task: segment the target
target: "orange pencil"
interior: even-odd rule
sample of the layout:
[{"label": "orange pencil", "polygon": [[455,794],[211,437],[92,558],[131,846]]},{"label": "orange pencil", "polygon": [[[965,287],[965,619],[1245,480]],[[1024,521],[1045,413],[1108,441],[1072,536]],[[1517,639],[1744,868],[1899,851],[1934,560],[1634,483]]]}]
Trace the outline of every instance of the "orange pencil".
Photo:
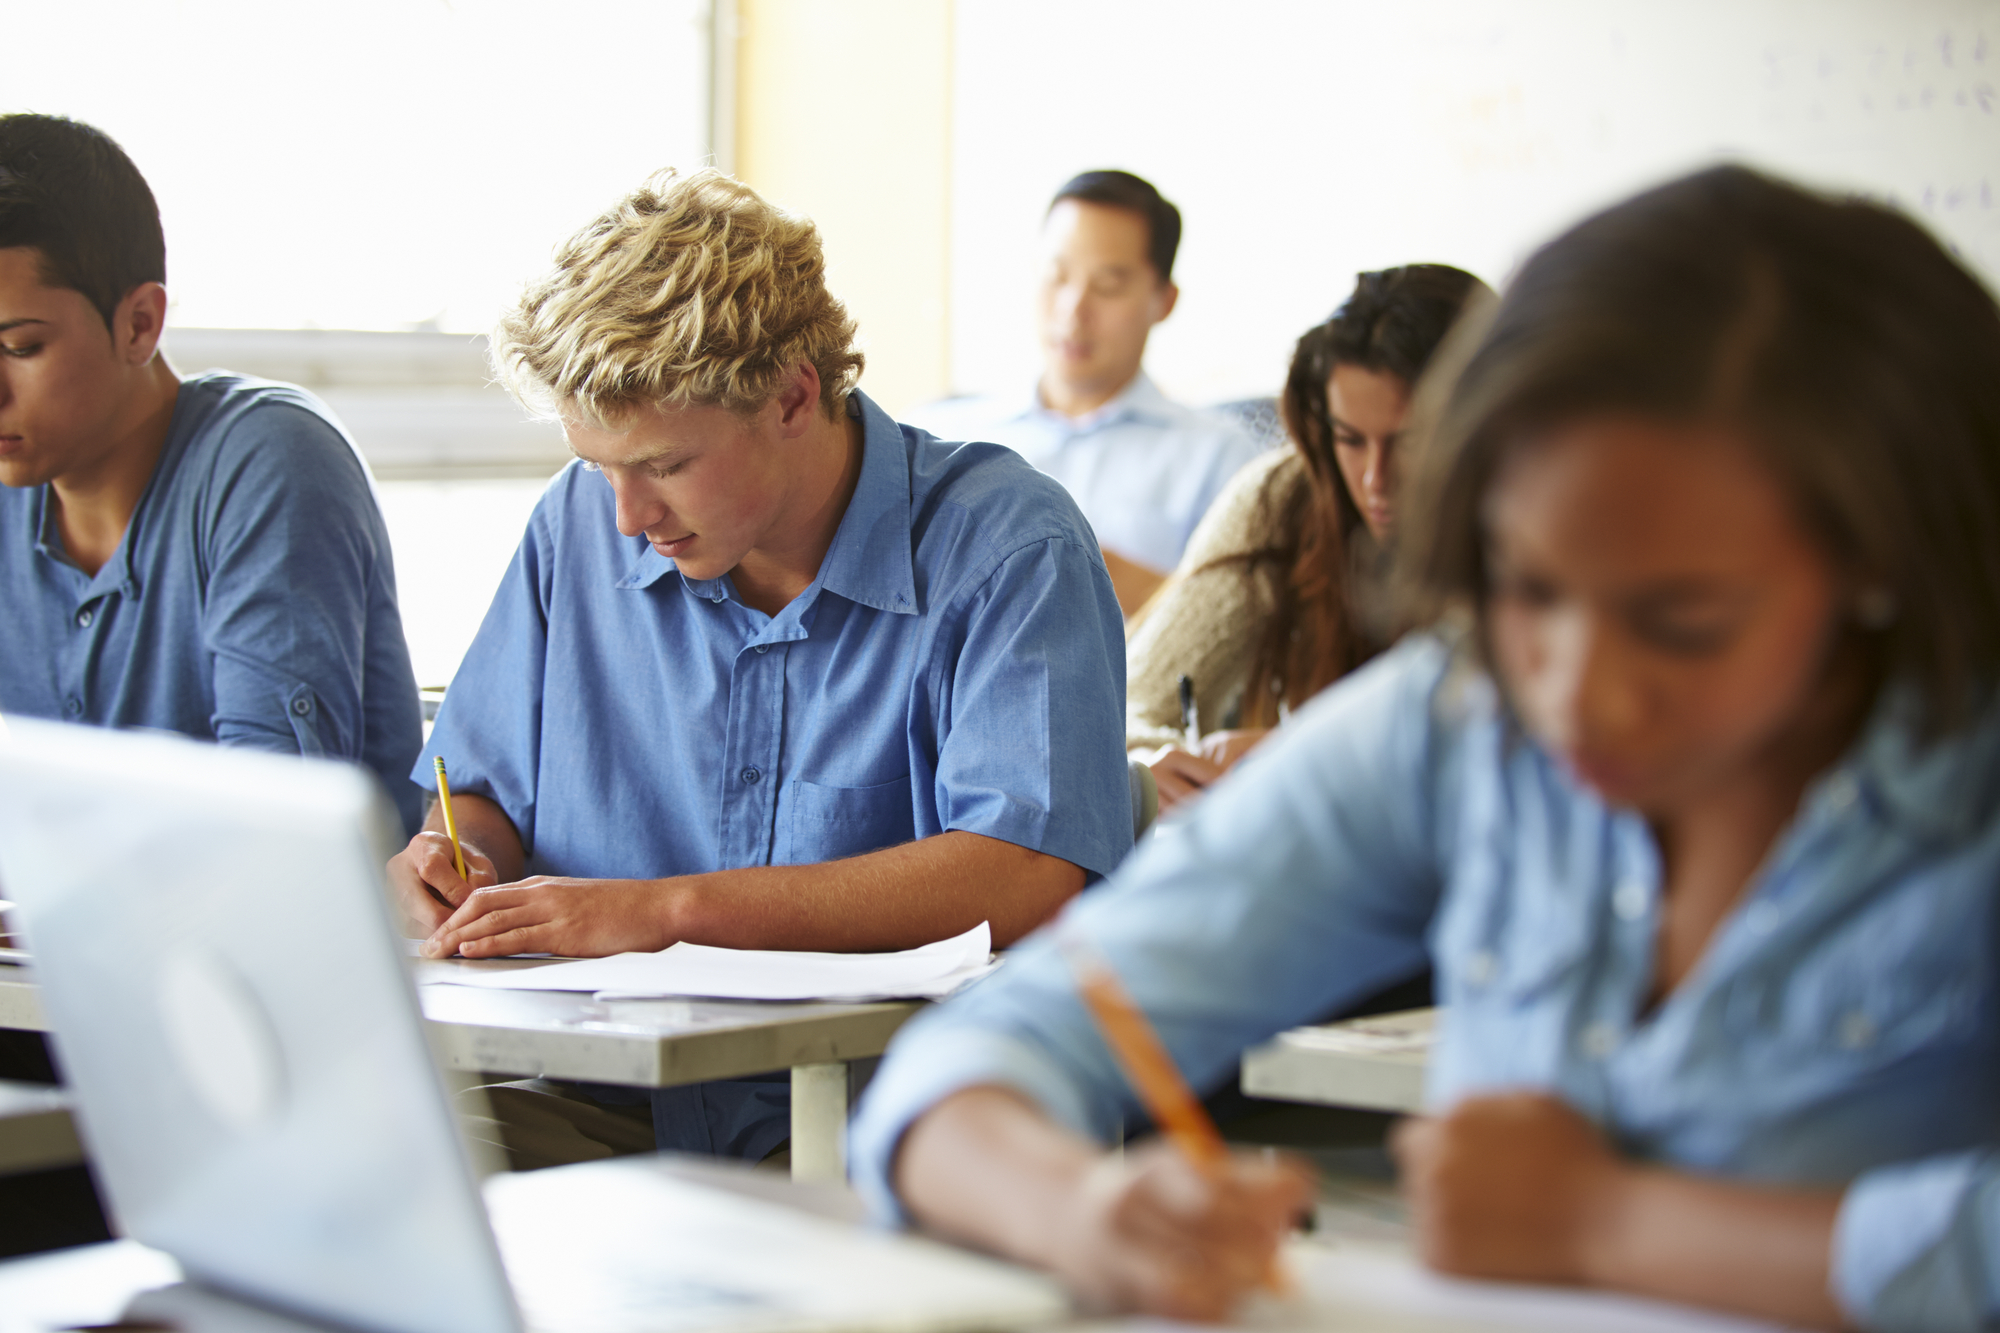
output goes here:
[{"label": "orange pencil", "polygon": [[[1083,1000],[1099,1026],[1114,1057],[1153,1120],[1181,1152],[1206,1175],[1217,1175],[1228,1161],[1228,1149],[1215,1124],[1183,1078],[1158,1035],[1107,963],[1083,939],[1057,932],[1058,945],[1075,975]],[[1276,1256],[1265,1282],[1278,1295],[1289,1295],[1293,1286]]]}]

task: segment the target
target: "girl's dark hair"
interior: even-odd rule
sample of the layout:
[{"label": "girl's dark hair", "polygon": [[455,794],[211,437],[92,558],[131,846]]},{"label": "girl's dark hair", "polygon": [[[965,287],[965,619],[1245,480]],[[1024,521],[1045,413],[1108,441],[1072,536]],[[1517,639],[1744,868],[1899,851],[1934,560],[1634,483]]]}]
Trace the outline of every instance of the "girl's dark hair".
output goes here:
[{"label": "girl's dark hair", "polygon": [[0,248],[29,247],[39,251],[43,283],[77,291],[91,301],[109,328],[122,299],[143,282],[165,282],[165,245],[154,196],[134,164],[111,138],[93,127],[61,117],[17,113],[0,117]]},{"label": "girl's dark hair", "polygon": [[1354,292],[1331,316],[1298,339],[1280,404],[1292,445],[1304,459],[1308,485],[1286,493],[1271,485],[1261,499],[1258,527],[1269,539],[1264,547],[1216,563],[1242,563],[1247,577],[1269,563],[1285,566],[1275,605],[1255,648],[1242,707],[1242,726],[1274,725],[1280,700],[1295,707],[1370,657],[1383,645],[1355,621],[1349,550],[1364,522],[1336,462],[1327,385],[1336,366],[1343,364],[1392,375],[1413,386],[1472,294],[1488,290],[1475,276],[1444,264],[1418,264],[1358,274]]},{"label": "girl's dark hair", "polygon": [[1683,422],[1722,421],[1742,431],[1786,484],[1837,570],[1895,616],[1878,634],[1888,669],[1919,688],[1930,735],[1963,721],[2000,680],[2000,314],[1991,295],[1922,228],[1892,209],[1861,200],[1827,198],[1739,167],[1722,167],[1667,184],[1590,218],[1538,251],[1519,272],[1477,343],[1450,349],[1414,415],[1415,460],[1402,517],[1398,580],[1407,619],[1421,623],[1456,605],[1483,612],[1487,583],[1480,505],[1505,453],[1524,439],[1584,414],[1618,411]]}]

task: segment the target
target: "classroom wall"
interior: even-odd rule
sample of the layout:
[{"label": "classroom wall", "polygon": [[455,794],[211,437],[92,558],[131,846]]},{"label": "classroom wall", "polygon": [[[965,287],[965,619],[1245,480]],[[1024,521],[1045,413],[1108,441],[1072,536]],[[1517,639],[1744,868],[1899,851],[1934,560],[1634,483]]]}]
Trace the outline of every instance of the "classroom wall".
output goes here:
[{"label": "classroom wall", "polygon": [[1428,0],[1421,3],[1155,0],[1144,6],[1101,0],[956,0],[952,102],[950,381],[960,392],[1017,388],[1038,371],[1030,308],[1039,221],[1049,193],[1077,169],[1120,165],[1150,177],[1186,214],[1179,311],[1156,334],[1149,365],[1169,393],[1205,402],[1275,391],[1296,335],[1331,311],[1358,270],[1423,259],[1457,263],[1498,284],[1537,242],[1585,212],[1649,183],[1722,158],[1739,158],[1818,183],[1894,198],[1925,219],[1997,287],[2000,283],[2000,5],[1986,0]]},{"label": "classroom wall", "polygon": [[950,149],[953,7],[949,0],[735,0],[736,92],[733,155],[736,174],[773,201],[811,216],[821,228],[829,259],[829,285],[860,323],[860,342],[868,358],[862,388],[890,408],[942,395],[950,381]]}]

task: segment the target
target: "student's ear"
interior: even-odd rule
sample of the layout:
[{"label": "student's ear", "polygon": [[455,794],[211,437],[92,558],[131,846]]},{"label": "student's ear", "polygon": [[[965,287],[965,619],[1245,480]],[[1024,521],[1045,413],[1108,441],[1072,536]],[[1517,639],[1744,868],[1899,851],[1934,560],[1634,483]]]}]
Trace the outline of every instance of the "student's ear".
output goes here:
[{"label": "student's ear", "polygon": [[809,362],[800,362],[794,367],[791,375],[780,389],[776,399],[780,414],[778,422],[781,433],[787,437],[795,437],[805,432],[820,407],[821,384],[816,367]]},{"label": "student's ear", "polygon": [[111,333],[115,352],[121,361],[134,366],[144,365],[155,355],[163,330],[168,301],[165,287],[157,282],[144,282],[126,295],[115,310]]},{"label": "student's ear", "polygon": [[1170,281],[1160,284],[1156,290],[1155,309],[1152,322],[1156,324],[1167,319],[1174,309],[1177,303],[1179,292],[1177,285]]}]

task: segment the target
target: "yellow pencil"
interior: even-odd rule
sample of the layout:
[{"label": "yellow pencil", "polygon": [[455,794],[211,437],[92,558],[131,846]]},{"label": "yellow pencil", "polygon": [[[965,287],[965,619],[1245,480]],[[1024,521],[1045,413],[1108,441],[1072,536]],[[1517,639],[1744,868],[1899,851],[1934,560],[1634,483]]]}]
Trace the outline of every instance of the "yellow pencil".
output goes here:
[{"label": "yellow pencil", "polygon": [[[1108,1047],[1150,1116],[1175,1146],[1203,1173],[1214,1177],[1228,1163],[1228,1148],[1213,1121],[1182,1076],[1157,1033],[1106,962],[1081,938],[1058,931],[1057,941],[1075,976],[1082,998],[1103,1033]],[[1267,1288],[1280,1295],[1290,1294],[1294,1284],[1276,1256],[1266,1280]]]},{"label": "yellow pencil", "polygon": [[467,869],[454,821],[445,763],[443,756],[437,756],[434,761],[438,784],[439,804],[443,814],[447,832],[453,846],[455,867],[462,880],[468,879]]}]

